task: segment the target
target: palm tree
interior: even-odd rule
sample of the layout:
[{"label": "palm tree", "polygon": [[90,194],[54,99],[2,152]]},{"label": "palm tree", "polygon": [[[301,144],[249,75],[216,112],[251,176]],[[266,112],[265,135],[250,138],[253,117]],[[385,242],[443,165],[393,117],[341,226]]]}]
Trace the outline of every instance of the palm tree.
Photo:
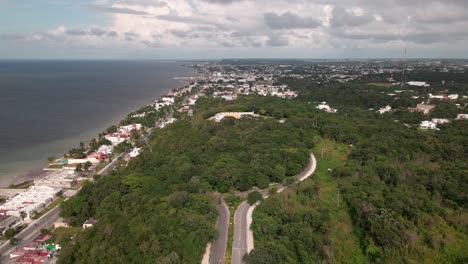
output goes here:
[{"label": "palm tree", "polygon": [[22,211],[20,213],[20,217],[22,218],[23,222],[24,220],[27,216],[26,212]]}]

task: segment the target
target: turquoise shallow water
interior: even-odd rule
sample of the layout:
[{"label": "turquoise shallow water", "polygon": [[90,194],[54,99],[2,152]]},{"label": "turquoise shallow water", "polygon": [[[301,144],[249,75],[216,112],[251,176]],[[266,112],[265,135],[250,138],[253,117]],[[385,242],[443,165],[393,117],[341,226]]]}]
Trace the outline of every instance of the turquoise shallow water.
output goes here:
[{"label": "turquoise shallow water", "polygon": [[0,185],[5,185],[13,181],[22,180],[36,173],[46,162],[48,156],[61,154],[81,141],[88,141],[107,127],[118,122],[128,113],[164,94],[169,90],[184,85],[173,77],[194,75],[193,71],[177,62],[141,61],[0,61]]}]

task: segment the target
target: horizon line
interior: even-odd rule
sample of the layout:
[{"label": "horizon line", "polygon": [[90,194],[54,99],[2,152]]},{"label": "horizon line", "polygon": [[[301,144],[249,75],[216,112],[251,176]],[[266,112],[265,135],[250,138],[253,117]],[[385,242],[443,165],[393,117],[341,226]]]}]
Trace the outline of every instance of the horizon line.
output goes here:
[{"label": "horizon line", "polygon": [[210,61],[233,60],[294,60],[298,61],[315,60],[468,60],[468,57],[464,58],[442,57],[415,57],[411,58],[391,57],[346,57],[338,58],[340,57],[332,58],[308,58],[286,57],[257,57],[259,58],[251,57],[226,57],[224,58],[198,58],[176,59],[155,59],[133,58],[0,58],[0,61],[155,61],[168,62],[191,61]]}]

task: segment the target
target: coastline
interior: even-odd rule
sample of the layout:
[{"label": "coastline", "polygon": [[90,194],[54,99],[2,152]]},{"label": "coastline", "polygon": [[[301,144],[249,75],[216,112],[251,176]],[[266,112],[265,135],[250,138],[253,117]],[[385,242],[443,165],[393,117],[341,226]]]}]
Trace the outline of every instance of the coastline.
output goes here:
[{"label": "coastline", "polygon": [[[56,155],[60,156],[67,152],[71,148],[78,145],[80,141],[86,142],[90,141],[93,137],[97,137],[99,132],[100,133],[110,126],[116,125],[121,121],[125,119],[128,114],[139,109],[144,106],[150,104],[159,98],[168,94],[173,90],[183,88],[185,81],[176,79],[177,76],[173,76],[175,83],[173,88],[166,88],[161,90],[159,95],[156,94],[151,100],[146,100],[147,102],[136,105],[129,111],[125,114],[114,118],[109,123],[92,131],[85,131],[80,133],[77,137],[83,134],[91,134],[91,137],[87,138],[80,137],[80,140],[73,142],[68,139],[60,140],[60,144],[61,153],[44,153],[43,158],[44,162],[40,165],[39,157],[38,159],[24,161],[20,161],[17,163],[32,164],[28,168],[20,172],[13,171],[0,174],[0,188],[8,188],[12,185],[21,185],[32,182],[35,180],[43,177],[50,173],[50,171],[42,170],[47,164],[46,156]],[[199,74],[192,68],[190,75],[196,76]],[[183,65],[180,67],[190,68],[190,67]],[[21,164],[19,166],[24,167]]]}]

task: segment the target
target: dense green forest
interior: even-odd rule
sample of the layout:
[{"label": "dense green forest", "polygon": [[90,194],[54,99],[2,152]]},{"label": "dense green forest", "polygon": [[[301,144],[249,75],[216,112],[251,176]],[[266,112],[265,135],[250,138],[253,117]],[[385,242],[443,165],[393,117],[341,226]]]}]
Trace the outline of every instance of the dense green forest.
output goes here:
[{"label": "dense green forest", "polygon": [[[302,91],[302,101],[288,107],[300,110],[305,122],[316,124],[315,128],[320,137],[316,137],[315,155],[323,154],[318,160],[319,171],[293,192],[277,195],[263,202],[254,213],[255,250],[246,258],[249,263],[314,263],[321,262],[344,263],[466,263],[468,259],[467,205],[468,199],[468,166],[466,162],[468,155],[468,123],[464,121],[454,121],[450,124],[442,126],[440,131],[420,131],[416,126],[408,127],[395,120],[402,116],[401,110],[383,115],[367,110],[388,104],[395,105],[400,102],[385,94],[393,91],[388,88],[372,87],[362,84],[332,84],[319,87],[305,86],[303,82],[294,82]],[[304,110],[304,103],[325,100],[337,106],[339,110],[338,115],[317,113],[312,108]],[[345,147],[342,160],[328,158],[337,146]],[[418,114],[405,112],[406,120],[416,120],[426,118]],[[441,102],[436,105],[442,109],[454,109],[443,105],[454,103]],[[408,106],[415,106],[416,102],[402,96],[400,100],[409,101]],[[321,145],[324,139],[330,139],[329,145]],[[284,114],[296,111],[290,108]]]},{"label": "dense green forest", "polygon": [[[211,192],[247,191],[254,186],[264,188],[273,182],[283,182],[304,168],[312,147],[318,160],[318,168],[313,176],[298,186],[264,200],[254,213],[255,250],[245,259],[250,263],[466,263],[468,259],[467,204],[468,121],[457,121],[441,126],[439,131],[421,131],[416,127],[419,122],[433,116],[450,116],[466,110],[457,108],[450,102],[439,102],[431,116],[408,112],[406,108],[415,106],[422,99],[414,100],[409,93],[402,93],[396,98],[388,95],[393,89],[362,84],[329,84],[322,86],[312,86],[303,81],[287,81],[302,93],[295,101],[270,97],[240,96],[238,100],[227,102],[211,98],[198,99],[194,118],[181,120],[152,134],[141,155],[124,167],[85,186],[78,195],[62,205],[62,214],[75,226],[79,226],[90,216],[98,220],[96,227],[79,232],[73,240],[63,235],[60,242],[63,246],[60,263],[199,263],[206,244],[215,234],[216,213]],[[226,119],[218,123],[206,119],[221,111],[256,111],[262,118]],[[315,109],[316,103],[325,100],[338,109],[338,114],[328,114]],[[379,116],[374,109],[390,104],[396,110]],[[426,91],[417,91],[423,97]],[[461,88],[455,84],[453,90]]]},{"label": "dense green forest", "polygon": [[[269,108],[257,110],[266,118],[226,119],[219,123],[205,120],[214,113],[250,107],[259,103],[258,98],[252,97],[235,104],[227,104],[215,99],[201,99],[197,106],[197,115],[190,119],[181,120],[152,134],[143,153],[124,167],[104,177],[97,177],[95,182],[87,183],[78,195],[61,204],[62,214],[74,226],[80,226],[89,217],[97,220],[95,227],[80,231],[73,240],[63,235],[59,242],[64,246],[60,256],[59,263],[199,263],[207,243],[216,236],[214,228],[217,214],[213,203],[212,191],[227,192],[231,190],[245,191],[254,186],[265,188],[272,182],[282,182],[301,171],[307,164],[312,145],[311,128],[308,124],[299,121],[282,123],[270,116]],[[271,101],[272,107],[278,101]]]}]

